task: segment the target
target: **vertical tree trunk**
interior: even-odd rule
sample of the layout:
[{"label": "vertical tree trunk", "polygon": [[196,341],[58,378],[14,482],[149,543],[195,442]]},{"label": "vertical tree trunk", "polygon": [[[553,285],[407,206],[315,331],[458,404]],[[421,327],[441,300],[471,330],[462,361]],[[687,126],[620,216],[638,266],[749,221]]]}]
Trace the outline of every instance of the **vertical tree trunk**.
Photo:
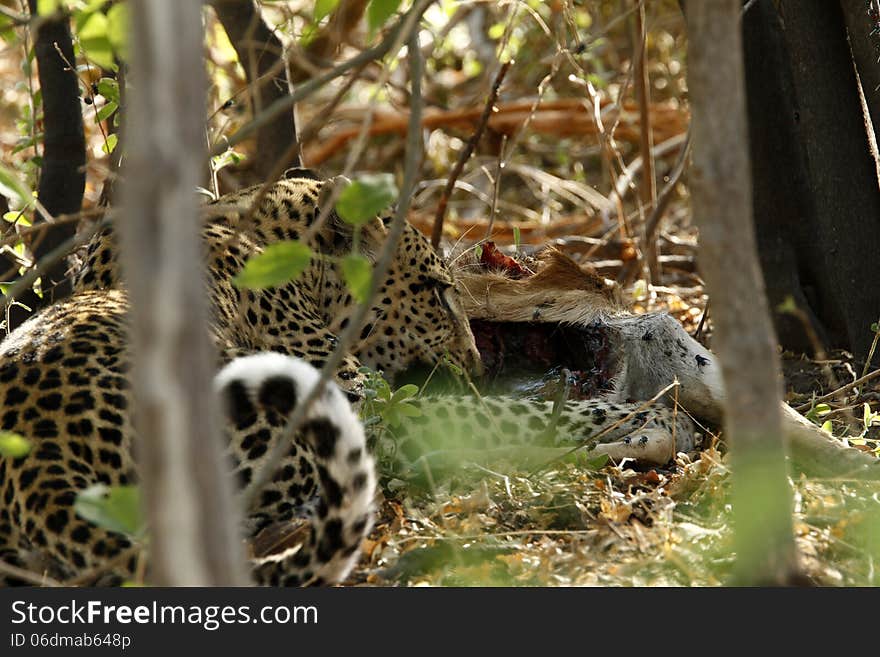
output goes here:
[{"label": "vertical tree trunk", "polygon": [[201,3],[175,0],[131,0],[131,66],[128,79],[132,83],[128,115],[123,217],[120,227],[124,270],[132,304],[132,343],[135,356],[134,387],[139,443],[137,447],[151,536],[150,551],[153,583],[160,585],[239,585],[247,582],[229,471],[223,462],[210,375],[215,365],[208,348],[206,293],[200,248],[198,210],[194,191],[206,160],[203,133],[205,79],[202,55]]},{"label": "vertical tree trunk", "polygon": [[[254,114],[289,93],[288,68],[284,60],[284,49],[278,37],[271,31],[263,20],[253,0],[212,0],[211,4],[235,49],[248,81]],[[290,111],[280,114],[273,120],[258,130],[254,169],[261,181],[268,177],[290,145],[297,141],[294,113]],[[299,156],[288,166],[300,166],[302,160]],[[274,75],[267,75],[274,69]]]},{"label": "vertical tree trunk", "polygon": [[[865,359],[873,337],[870,327],[880,310],[880,285],[876,284],[880,271],[877,256],[880,251],[880,195],[875,162],[870,151],[858,86],[840,4],[835,2],[802,2],[798,0],[778,0],[786,49],[789,53],[797,113],[794,119],[805,156],[816,219],[798,227],[797,241],[812,243],[816,257],[804,258],[802,278],[810,278],[812,309],[827,329],[832,343],[850,349],[858,361]],[[772,221],[773,217],[758,217],[758,221]],[[778,109],[770,105],[763,111],[774,112]],[[787,175],[785,166],[779,175]]]},{"label": "vertical tree trunk", "polygon": [[700,230],[700,265],[712,303],[716,330],[714,344],[720,360],[726,392],[725,433],[731,451],[733,508],[737,562],[734,582],[755,584],[790,583],[798,569],[791,519],[792,501],[787,475],[781,429],[779,368],[772,328],[758,264],[752,214],[742,41],[740,28],[741,0],[703,0],[687,4],[688,50],[688,82],[692,105],[693,164],[690,175],[693,211]]},{"label": "vertical tree trunk", "polygon": [[782,23],[772,0],[758,0],[750,5],[743,19],[743,29],[751,168],[753,184],[753,205],[759,255],[777,337],[784,348],[799,353],[813,354],[814,347],[801,320],[794,315],[774,310],[791,296],[824,345],[839,343],[841,339],[832,340],[826,327],[813,310],[820,302],[815,279],[822,276],[821,266],[824,245],[813,238],[817,218],[812,181],[807,167],[806,154],[798,121],[800,115]]},{"label": "vertical tree trunk", "polygon": [[[75,65],[75,60],[69,23],[66,16],[49,20],[42,19],[35,23],[34,40],[35,55],[42,94],[44,135],[38,199],[52,215],[72,214],[80,211],[85,185],[85,169],[86,157],[79,84],[76,72],[68,64]],[[49,269],[42,278],[43,300],[30,290],[18,298],[20,302],[34,310],[69,295],[72,289],[66,277],[67,261],[63,259]],[[58,247],[74,234],[76,225],[69,222],[47,228],[32,246],[32,253],[37,260]],[[30,315],[17,305],[10,308],[10,331]],[[37,16],[37,0],[28,0],[31,15]]]}]

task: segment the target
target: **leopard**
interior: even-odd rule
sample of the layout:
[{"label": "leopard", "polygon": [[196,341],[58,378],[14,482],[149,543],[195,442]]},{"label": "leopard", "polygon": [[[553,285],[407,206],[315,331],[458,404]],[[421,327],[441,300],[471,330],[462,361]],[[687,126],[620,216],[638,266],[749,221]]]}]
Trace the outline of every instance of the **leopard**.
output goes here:
[{"label": "leopard", "polygon": [[[436,362],[439,355],[467,370],[477,365],[478,354],[449,269],[422,235],[407,225],[396,247],[388,272],[356,341],[338,368],[320,409],[310,409],[308,420],[281,461],[267,465],[269,450],[289,416],[315,383],[315,370],[324,367],[357,304],[340,271],[340,256],[352,252],[354,230],[331,211],[323,222],[318,209],[333,182],[296,170],[264,190],[261,185],[222,197],[205,208],[202,229],[206,292],[211,302],[209,330],[217,357],[216,391],[227,409],[226,432],[229,467],[243,490],[262,466],[275,471],[246,508],[245,536],[252,537],[270,525],[307,516],[311,524],[309,538],[290,555],[274,555],[252,565],[255,582],[269,585],[330,584],[345,578],[361,541],[371,528],[375,479],[373,462],[350,404],[360,398],[364,366],[392,373],[414,361]],[[129,301],[117,255],[115,231],[110,227],[91,241],[72,296],[40,311],[0,342],[0,430],[21,435],[33,443],[28,455],[0,458],[0,559],[64,582],[83,572],[98,571],[132,550],[131,537],[96,526],[75,513],[77,495],[93,485],[116,486],[136,483],[134,408],[129,377],[132,357],[128,343]],[[264,289],[240,289],[231,279],[272,242],[299,239],[309,242],[316,256],[296,280]],[[374,260],[386,241],[390,216],[379,216],[359,228],[359,252]],[[135,553],[107,576],[108,583],[130,580],[140,557]]]},{"label": "leopard", "polygon": [[[465,305],[472,292],[458,284],[456,271],[419,231],[407,224],[358,336],[283,457],[277,462],[266,462],[298,401],[307,397],[349,323],[356,303],[339,263],[354,248],[374,262],[387,239],[392,215],[383,213],[356,229],[341,219],[330,204],[340,179],[326,179],[306,169],[293,169],[278,181],[223,195],[202,209],[202,233],[206,294],[210,302],[209,334],[218,360],[215,390],[226,412],[225,434],[230,472],[244,491],[264,467],[275,473],[249,500],[242,534],[247,540],[278,524],[306,518],[310,527],[306,541],[283,552],[251,560],[253,581],[265,585],[333,584],[345,580],[373,523],[377,478],[370,440],[358,415],[364,404],[368,371],[392,378],[418,362],[480,376],[482,363]],[[129,536],[102,528],[76,515],[77,494],[94,485],[127,485],[137,483],[135,408],[129,378],[132,357],[128,343],[129,303],[113,227],[101,230],[89,244],[74,282],[75,294],[37,313],[0,342],[0,430],[22,435],[33,443],[25,456],[0,458],[0,560],[68,582],[83,572],[107,572],[106,583],[120,583],[134,576],[140,557]],[[452,436],[452,451],[491,453],[500,443],[583,446],[623,459],[641,454],[658,461],[692,445],[692,428],[675,408],[655,408],[619,400],[597,399],[558,404],[499,395],[425,396],[414,401],[415,413],[396,434],[394,472],[416,472],[430,455],[447,449]],[[259,290],[239,287],[235,280],[250,258],[285,240],[305,241],[315,255],[296,279]],[[489,439],[477,427],[491,427]]]}]

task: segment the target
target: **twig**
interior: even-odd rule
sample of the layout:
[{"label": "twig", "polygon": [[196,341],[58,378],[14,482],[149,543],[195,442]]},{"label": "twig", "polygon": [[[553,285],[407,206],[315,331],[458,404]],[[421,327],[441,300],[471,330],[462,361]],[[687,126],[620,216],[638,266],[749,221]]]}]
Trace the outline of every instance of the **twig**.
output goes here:
[{"label": "twig", "polygon": [[645,22],[645,5],[644,0],[636,0],[637,8],[633,15],[632,44],[633,48],[634,88],[640,116],[640,149],[643,160],[643,173],[641,189],[641,200],[644,207],[648,207],[654,205],[656,194],[656,183],[654,175],[653,144],[650,115],[650,93],[648,72],[645,65],[647,32]]},{"label": "twig", "polygon": [[90,241],[93,236],[111,223],[110,213],[101,220],[96,222],[91,226],[79,234],[71,237],[41,259],[37,264],[14,283],[3,296],[0,312],[4,312],[14,299],[32,286],[36,280],[51,267],[77,248]]},{"label": "twig", "polygon": [[829,360],[822,341],[819,337],[815,327],[807,313],[793,302],[789,305],[786,301],[785,307],[779,310],[785,313],[791,315],[801,323],[807,338],[810,343],[814,353],[814,359],[821,364],[821,369],[827,380],[829,385],[833,389],[837,389],[840,385],[839,381],[833,371],[828,361]]},{"label": "twig", "polygon": [[10,20],[12,25],[17,26],[29,25],[31,18],[24,14],[19,13],[0,4],[0,15]]},{"label": "twig", "polygon": [[844,385],[833,391],[822,396],[813,399],[809,402],[793,408],[799,412],[807,411],[817,403],[819,403],[830,400],[847,391],[880,376],[880,368],[849,383]]},{"label": "twig", "polygon": [[[614,184],[617,192],[621,197],[625,196],[628,190],[634,186],[633,180],[636,175],[643,167],[643,159],[641,155],[637,155],[628,165],[621,166],[621,172]],[[687,131],[682,131],[654,145],[652,149],[652,155],[655,159],[681,148],[687,138]]]},{"label": "twig", "polygon": [[435,0],[416,0],[410,10],[400,18],[384,39],[376,46],[366,50],[319,76],[313,78],[300,86],[290,94],[276,100],[235,133],[216,146],[211,152],[211,156],[220,155],[228,148],[236,145],[273,120],[277,115],[288,110],[297,103],[313,94],[331,81],[351,70],[371,61],[384,57],[400,40],[401,35],[409,35],[416,27],[422,15]]},{"label": "twig", "polygon": [[880,338],[880,317],[878,320],[871,345],[862,372],[862,376],[866,375],[869,369]]},{"label": "twig", "polygon": [[[90,101],[90,105],[95,111],[95,123],[98,127],[101,133],[104,143],[104,147],[108,153],[110,152],[107,141],[108,137],[103,125],[101,121],[97,119],[98,111],[95,104],[96,96],[92,85],[86,77],[80,74],[76,66],[69,61],[58,43],[53,43],[54,48],[59,57],[66,65],[66,69],[75,75],[81,84]],[[87,57],[85,60],[87,69],[90,75],[92,74],[91,65]],[[82,47],[81,42],[77,39],[78,44]]]},{"label": "twig", "polygon": [[244,493],[245,508],[249,508],[257,493],[274,473],[272,466],[278,463],[289,448],[293,437],[305,421],[309,408],[331,378],[361,331],[364,322],[378,292],[385,279],[397,249],[398,243],[406,226],[406,216],[409,208],[421,154],[421,119],[422,103],[421,80],[423,69],[420,50],[415,35],[417,23],[412,23],[408,50],[412,90],[411,99],[410,129],[407,136],[404,172],[399,202],[389,229],[385,243],[375,265],[367,300],[356,308],[347,327],[339,336],[336,348],[325,363],[317,383],[292,413],[285,428],[272,444],[264,466],[255,472],[253,479]]},{"label": "twig", "polygon": [[357,67],[341,87],[330,102],[325,105],[321,110],[301,131],[298,140],[300,144],[304,144],[314,138],[332,115],[338,105],[348,93],[366,68],[369,63],[364,63]]},{"label": "twig", "polygon": [[71,214],[65,214],[55,217],[53,223],[43,222],[30,226],[23,226],[0,240],[0,247],[6,246],[17,243],[23,238],[32,234],[41,232],[51,227],[66,223],[77,222],[81,219],[92,216],[97,216],[105,214],[106,208],[95,208]]},{"label": "twig", "polygon": [[700,341],[709,312],[710,302],[708,299],[695,332],[693,336],[695,340]]},{"label": "twig", "polygon": [[498,210],[498,204],[500,192],[501,180],[504,171],[505,165],[503,158],[508,136],[504,135],[501,142],[501,146],[498,158],[494,183],[493,188],[493,194],[490,214],[484,240],[490,240],[495,220]]},{"label": "twig", "polygon": [[554,400],[550,417],[547,424],[538,439],[539,443],[543,440],[552,438],[556,432],[557,426],[563,410],[568,399],[571,386],[571,371],[563,367],[560,377],[562,385]]},{"label": "twig", "polygon": [[462,171],[465,164],[472,154],[484,131],[498,96],[500,86],[506,74],[513,62],[510,60],[502,64],[495,78],[482,114],[471,138],[460,153],[457,161],[452,171],[439,201],[432,233],[431,243],[435,250],[439,248],[440,241],[449,198],[457,180]]},{"label": "twig", "polygon": [[679,153],[679,157],[673,169],[668,182],[659,195],[651,214],[647,220],[645,234],[646,243],[651,243],[655,238],[661,221],[672,198],[674,190],[687,167],[691,144],[691,134],[689,128],[683,146]]},{"label": "twig", "polygon": [[657,243],[657,235],[659,227],[672,199],[677,185],[686,169],[690,152],[690,130],[688,130],[684,143],[669,180],[657,198],[651,213],[645,222],[643,238],[643,252],[647,260],[653,284],[661,283],[662,271],[660,266]]}]

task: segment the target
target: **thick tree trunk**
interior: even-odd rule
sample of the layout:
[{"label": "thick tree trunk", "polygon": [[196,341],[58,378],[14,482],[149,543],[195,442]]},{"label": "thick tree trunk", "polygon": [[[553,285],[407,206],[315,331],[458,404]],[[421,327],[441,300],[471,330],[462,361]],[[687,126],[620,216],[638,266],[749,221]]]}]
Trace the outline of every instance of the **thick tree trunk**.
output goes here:
[{"label": "thick tree trunk", "polygon": [[752,216],[743,55],[740,25],[740,0],[703,0],[687,3],[688,50],[688,81],[692,107],[693,163],[690,175],[693,211],[700,230],[700,265],[712,303],[716,331],[713,345],[719,356],[726,393],[725,435],[730,446],[732,465],[732,497],[737,558],[736,583],[779,584],[791,582],[798,570],[792,525],[792,494],[788,483],[782,434],[778,358],[758,261]]},{"label": "thick tree trunk", "polygon": [[[254,114],[289,93],[288,69],[284,61],[284,49],[278,37],[269,29],[252,0],[212,0],[211,4],[235,49],[248,81]],[[297,138],[293,111],[279,115],[258,131],[254,169],[261,181],[266,179],[289,147]],[[302,158],[298,157],[289,166],[300,166]]]},{"label": "thick tree trunk", "polygon": [[150,530],[151,580],[156,585],[239,585],[247,582],[239,533],[239,515],[233,502],[231,477],[223,460],[211,382],[214,361],[209,352],[206,326],[207,306],[200,245],[198,211],[195,193],[204,165],[204,102],[205,80],[202,58],[201,3],[172,0],[131,0],[131,83],[123,196],[125,209],[120,227],[123,263],[132,305],[132,344],[135,356],[134,391],[139,442],[137,450]]},{"label": "thick tree trunk", "polygon": [[812,310],[819,300],[814,277],[823,275],[816,263],[821,261],[824,246],[813,238],[809,226],[814,226],[817,220],[811,181],[806,162],[806,155],[798,124],[799,111],[781,22],[772,0],[756,0],[744,15],[743,26],[751,168],[753,184],[753,204],[759,253],[773,319],[779,341],[787,349],[800,353],[813,353],[814,346],[802,321],[792,314],[774,310],[791,296],[824,345],[830,343],[825,327]]},{"label": "thick tree trunk", "polygon": [[[757,231],[770,298],[774,306],[790,295],[816,324],[820,335],[831,345],[850,349],[858,361],[865,358],[873,336],[869,328],[880,312],[880,286],[875,284],[880,270],[876,254],[880,252],[880,196],[875,163],[870,150],[857,82],[840,7],[836,2],[802,2],[798,0],[760,0],[747,11],[745,22],[746,53]],[[795,321],[777,319],[782,346],[805,351],[806,337]]]},{"label": "thick tree trunk", "polygon": [[[41,20],[35,23],[34,46],[40,86],[42,92],[44,136],[38,199],[52,216],[80,212],[85,184],[85,143],[79,85],[76,72],[69,65],[76,64],[68,19],[63,17],[50,20]],[[43,299],[29,290],[18,298],[21,303],[35,310],[69,295],[72,290],[70,282],[66,277],[67,261],[63,259],[42,276]],[[47,228],[32,246],[32,253],[37,260],[55,249],[75,234],[75,223],[68,222]],[[10,331],[28,317],[29,313],[16,305],[10,308]],[[37,16],[37,0],[29,0],[31,15]]]}]

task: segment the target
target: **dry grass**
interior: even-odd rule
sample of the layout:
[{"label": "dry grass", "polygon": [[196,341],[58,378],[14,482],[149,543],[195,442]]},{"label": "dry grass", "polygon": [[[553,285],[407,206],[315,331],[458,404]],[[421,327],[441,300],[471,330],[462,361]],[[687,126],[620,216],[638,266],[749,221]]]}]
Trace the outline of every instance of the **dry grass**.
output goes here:
[{"label": "dry grass", "polygon": [[[712,447],[690,459],[682,457],[671,469],[640,471],[609,466],[595,472],[567,463],[534,479],[522,472],[505,475],[475,471],[472,483],[444,484],[432,494],[398,488],[393,494],[386,489],[379,522],[364,548],[364,558],[347,583],[351,585],[397,586],[722,586],[732,566],[731,533],[727,503],[727,470],[722,454]],[[832,481],[802,480],[793,482],[796,492],[796,532],[805,572],[818,585],[876,585],[874,564],[880,536],[880,486]]]}]

